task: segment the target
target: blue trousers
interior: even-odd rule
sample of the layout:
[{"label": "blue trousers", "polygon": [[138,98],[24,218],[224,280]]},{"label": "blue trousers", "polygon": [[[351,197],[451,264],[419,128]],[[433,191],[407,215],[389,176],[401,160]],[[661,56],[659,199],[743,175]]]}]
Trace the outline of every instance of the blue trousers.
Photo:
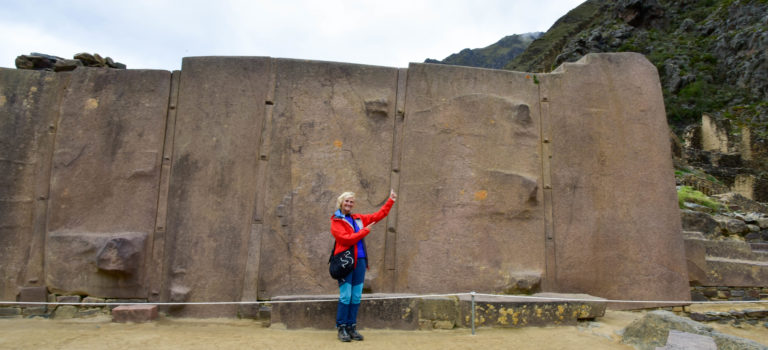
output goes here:
[{"label": "blue trousers", "polygon": [[347,276],[342,279],[338,280],[340,296],[337,307],[336,326],[347,325],[356,325],[357,321],[357,315],[360,305],[367,262],[367,258],[358,258],[355,269]]}]

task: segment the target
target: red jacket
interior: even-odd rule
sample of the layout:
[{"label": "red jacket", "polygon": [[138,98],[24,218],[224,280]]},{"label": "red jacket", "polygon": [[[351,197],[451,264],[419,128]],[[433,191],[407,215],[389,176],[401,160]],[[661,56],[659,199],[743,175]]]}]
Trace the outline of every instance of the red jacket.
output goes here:
[{"label": "red jacket", "polygon": [[351,214],[352,218],[359,223],[362,222],[362,225],[357,233],[354,232],[354,229],[350,223],[344,219],[338,218],[333,215],[331,217],[331,233],[336,240],[333,254],[337,254],[345,250],[354,245],[355,266],[357,262],[357,242],[362,239],[370,233],[370,229],[366,227],[371,223],[379,221],[386,217],[395,202],[390,198],[376,213],[370,214]]}]

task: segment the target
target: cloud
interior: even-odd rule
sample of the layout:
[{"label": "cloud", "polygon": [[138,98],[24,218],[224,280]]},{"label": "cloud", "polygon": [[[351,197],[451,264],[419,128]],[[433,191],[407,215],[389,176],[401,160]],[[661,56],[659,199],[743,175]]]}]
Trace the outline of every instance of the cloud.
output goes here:
[{"label": "cloud", "polygon": [[18,55],[36,51],[69,58],[77,52],[96,52],[127,64],[131,68],[179,69],[182,57],[218,55],[245,56],[264,56],[337,61],[398,67],[406,67],[409,62],[420,62],[427,58],[441,59],[465,48],[485,47],[507,35],[546,30],[558,18],[579,4],[580,0],[501,1],[415,0],[370,1],[336,0],[317,1],[301,0],[267,1],[160,1],[134,0],[129,2],[80,1],[51,1],[44,6],[19,2],[8,5],[0,16],[0,31],[13,34],[0,37],[0,66],[13,67],[13,60]]}]

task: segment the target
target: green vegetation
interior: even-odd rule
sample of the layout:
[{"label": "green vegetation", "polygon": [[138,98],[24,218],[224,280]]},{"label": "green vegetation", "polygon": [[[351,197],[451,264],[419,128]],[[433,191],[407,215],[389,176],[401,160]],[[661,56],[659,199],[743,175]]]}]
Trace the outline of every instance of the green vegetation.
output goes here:
[{"label": "green vegetation", "polygon": [[592,24],[600,15],[601,1],[593,0],[588,0],[570,11],[564,16],[559,19],[553,25],[543,36],[536,40],[520,55],[504,66],[504,69],[528,72],[545,72],[553,70],[552,64],[564,45],[575,35]]},{"label": "green vegetation", "polygon": [[679,207],[681,208],[685,208],[684,203],[689,202],[694,203],[705,206],[714,210],[720,210],[721,204],[707,196],[701,192],[693,189],[692,187],[686,186],[681,186],[678,192],[677,190]]},{"label": "green vegetation", "polygon": [[[728,119],[733,126],[749,127],[755,139],[768,139],[768,104],[765,96],[766,84],[760,72],[759,53],[765,50],[758,39],[768,31],[768,27],[760,13],[766,11],[767,0],[712,0],[690,1],[658,0],[662,18],[630,24],[617,15],[619,2],[606,0],[587,0],[556,21],[548,31],[529,44],[524,52],[515,55],[513,60],[508,44],[519,40],[514,36],[509,36],[486,48],[473,50],[466,49],[445,59],[442,63],[494,68],[536,73],[552,71],[563,62],[573,61],[590,52],[639,52],[657,67],[661,80],[668,121],[674,131],[679,134],[686,126],[699,123],[702,114],[707,113],[719,119]],[[749,10],[755,15],[744,15]]]}]

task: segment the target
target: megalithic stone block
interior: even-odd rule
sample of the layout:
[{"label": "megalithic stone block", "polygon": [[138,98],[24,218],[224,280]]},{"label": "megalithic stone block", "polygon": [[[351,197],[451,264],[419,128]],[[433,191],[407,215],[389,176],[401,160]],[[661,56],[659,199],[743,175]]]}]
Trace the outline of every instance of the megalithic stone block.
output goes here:
[{"label": "megalithic stone block", "polygon": [[[398,71],[394,68],[328,62],[276,59],[274,65],[275,74],[274,109],[266,130],[264,154],[268,156],[267,172],[263,191],[263,220],[258,293],[259,298],[281,295],[316,293],[337,289],[336,282],[329,277],[327,261],[333,239],[329,230],[336,197],[346,191],[356,192],[356,211],[362,213],[377,211],[389,194]],[[376,291],[391,288],[390,282],[383,280],[386,220],[382,220],[365,239],[370,267],[366,285]]]},{"label": "megalithic stone block", "polygon": [[45,232],[50,178],[50,162],[56,130],[60,93],[68,80],[51,72],[0,68],[0,261],[0,300],[14,300],[20,287],[38,286],[46,284],[43,269]]},{"label": "megalithic stone block", "polygon": [[[55,149],[52,159],[51,188],[47,226],[46,255],[46,279],[52,291],[74,292],[103,297],[146,298],[148,293],[145,278],[145,259],[149,257],[157,210],[160,167],[170,84],[170,72],[155,70],[122,70],[83,68],[66,74],[70,79],[60,107]],[[103,248],[113,239],[128,239],[135,250],[134,258],[121,257],[125,273],[115,274],[115,266],[105,265],[104,254],[99,264],[99,253],[111,254]]]},{"label": "megalithic stone block", "polygon": [[546,268],[544,257],[544,202],[541,173],[539,88],[527,73],[427,64],[411,64],[408,70],[408,84],[406,92],[402,163],[396,248],[396,273],[395,291],[400,292],[456,292],[460,291],[509,292],[520,289],[518,278],[522,273],[540,280]]},{"label": "megalithic stone block", "polygon": [[[642,54],[622,53],[618,54],[589,54],[576,63],[566,63],[552,73],[540,77],[542,104],[546,104],[550,122],[542,127],[551,131],[551,182],[553,202],[553,265],[555,280],[553,287],[560,292],[586,293],[610,299],[653,300],[690,300],[686,260],[670,150],[669,133],[658,74],[655,67]],[[619,308],[639,308],[639,304],[621,304]]]},{"label": "megalithic stone block", "polygon": [[[180,82],[168,200],[167,228],[165,246],[165,282],[161,294],[165,301],[174,294],[173,285],[188,288],[185,298],[189,301],[237,301],[243,288],[254,202],[257,190],[259,147],[270,75],[271,59],[254,57],[194,57],[183,59]],[[218,307],[186,307],[174,308],[174,316],[236,316],[237,305]]]}]

